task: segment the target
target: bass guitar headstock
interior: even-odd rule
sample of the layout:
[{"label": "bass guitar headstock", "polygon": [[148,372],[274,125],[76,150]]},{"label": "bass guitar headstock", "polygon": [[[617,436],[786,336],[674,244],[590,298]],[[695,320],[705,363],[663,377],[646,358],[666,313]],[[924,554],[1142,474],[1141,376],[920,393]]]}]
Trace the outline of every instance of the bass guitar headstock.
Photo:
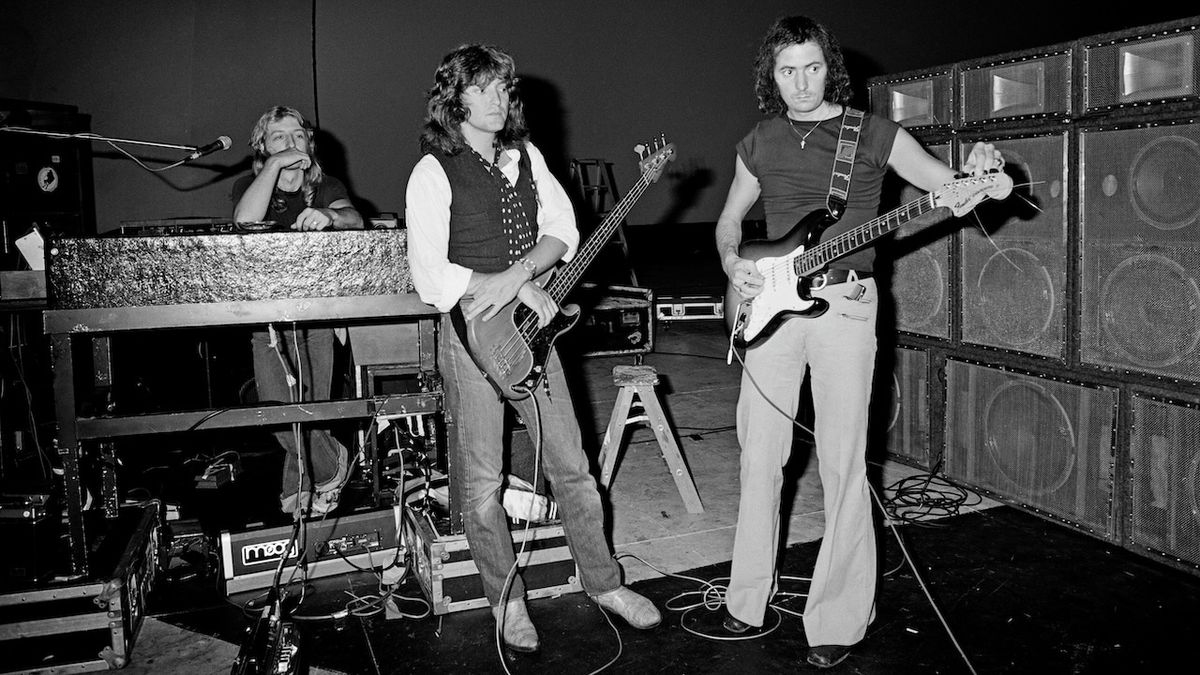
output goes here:
[{"label": "bass guitar headstock", "polygon": [[633,148],[639,157],[639,167],[644,178],[649,182],[656,182],[665,168],[667,162],[675,160],[675,149],[674,145],[665,141],[665,136],[661,135],[648,145],[640,143]]}]

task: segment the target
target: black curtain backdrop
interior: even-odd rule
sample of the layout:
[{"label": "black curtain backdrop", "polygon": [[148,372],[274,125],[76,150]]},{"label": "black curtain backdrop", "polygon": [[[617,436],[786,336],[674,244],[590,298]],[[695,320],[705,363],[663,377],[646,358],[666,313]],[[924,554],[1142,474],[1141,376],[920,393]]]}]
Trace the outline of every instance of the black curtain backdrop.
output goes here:
[{"label": "black curtain backdrop", "polygon": [[[632,147],[661,133],[678,146],[678,160],[628,217],[631,224],[711,224],[718,216],[733,169],[733,145],[758,118],[750,80],[754,50],[766,27],[778,16],[803,11],[828,24],[838,34],[849,60],[859,105],[866,105],[865,79],[870,77],[1035,47],[1186,16],[1150,2],[1116,12],[1082,10],[1078,4],[1017,1],[990,4],[957,2],[885,3],[869,0],[729,3],[723,0],[616,0],[594,3],[536,0],[494,2],[278,0],[270,3],[206,0],[166,3],[143,0],[54,3],[0,0],[0,97],[68,104],[90,116],[94,134],[200,146],[228,134],[235,147],[161,174],[148,173],[103,143],[93,143],[97,229],[103,233],[124,221],[192,216],[229,217],[232,180],[249,169],[246,144],[252,122],[272,104],[290,104],[319,120],[328,163],[346,181],[365,212],[403,212],[404,185],[418,156],[417,138],[433,70],[443,54],[463,42],[491,42],[513,54],[526,85],[534,137],[563,178],[571,157],[612,160],[620,190],[638,177]],[[146,159],[175,160],[180,153],[133,150]]]}]

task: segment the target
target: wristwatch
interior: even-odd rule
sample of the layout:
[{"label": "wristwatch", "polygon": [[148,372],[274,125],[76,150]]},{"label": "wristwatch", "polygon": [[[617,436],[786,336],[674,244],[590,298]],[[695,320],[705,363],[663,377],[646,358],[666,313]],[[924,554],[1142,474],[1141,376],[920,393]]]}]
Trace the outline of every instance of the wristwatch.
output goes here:
[{"label": "wristwatch", "polygon": [[537,264],[531,260],[525,257],[521,257],[517,262],[528,274],[531,280],[536,276],[537,270]]}]

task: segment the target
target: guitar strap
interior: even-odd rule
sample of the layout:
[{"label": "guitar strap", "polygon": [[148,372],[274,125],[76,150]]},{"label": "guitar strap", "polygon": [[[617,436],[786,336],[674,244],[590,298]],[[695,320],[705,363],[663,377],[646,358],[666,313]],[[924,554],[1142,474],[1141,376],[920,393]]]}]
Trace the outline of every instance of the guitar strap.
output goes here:
[{"label": "guitar strap", "polygon": [[844,111],[841,129],[833,165],[827,203],[827,209],[835,219],[840,219],[846,209],[854,161],[860,136],[864,113],[846,106]]}]

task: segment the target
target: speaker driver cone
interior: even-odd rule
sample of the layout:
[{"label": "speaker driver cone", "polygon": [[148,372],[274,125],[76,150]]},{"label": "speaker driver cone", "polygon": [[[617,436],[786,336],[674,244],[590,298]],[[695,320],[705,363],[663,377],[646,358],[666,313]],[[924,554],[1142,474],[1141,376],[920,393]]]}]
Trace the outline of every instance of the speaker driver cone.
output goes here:
[{"label": "speaker driver cone", "polygon": [[1159,230],[1175,230],[1189,226],[1200,216],[1200,166],[1200,146],[1193,140],[1176,135],[1159,137],[1138,151],[1130,169],[1131,202],[1142,220]]}]

